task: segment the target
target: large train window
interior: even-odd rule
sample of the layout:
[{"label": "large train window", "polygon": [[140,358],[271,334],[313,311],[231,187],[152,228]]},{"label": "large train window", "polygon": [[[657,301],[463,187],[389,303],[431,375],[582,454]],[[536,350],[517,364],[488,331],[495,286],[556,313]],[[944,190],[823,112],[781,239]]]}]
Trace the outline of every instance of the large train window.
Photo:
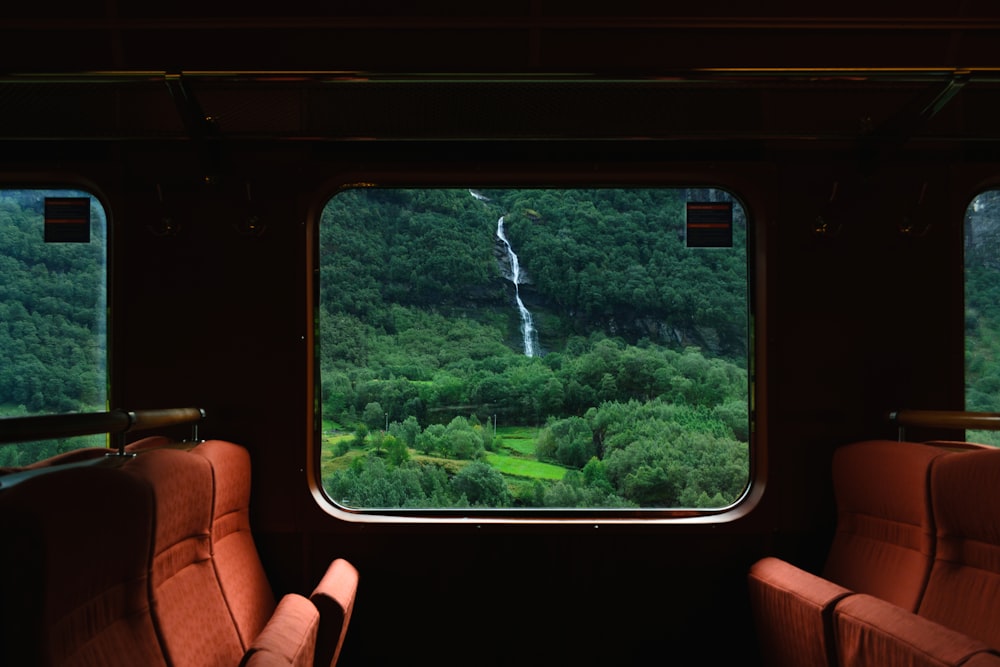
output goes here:
[{"label": "large train window", "polygon": [[349,509],[598,508],[606,510],[681,509],[717,511],[737,503],[748,487],[750,424],[747,219],[741,203],[725,190],[705,188],[499,189],[417,189],[364,187],[342,190],[325,205],[319,226],[318,359],[322,483],[329,500]]},{"label": "large train window", "polygon": [[[988,190],[976,196],[966,210],[964,239],[965,253],[965,410],[978,412],[1000,412],[1000,280],[1000,190]],[[969,430],[966,435],[969,440],[1000,446],[1000,431]]]},{"label": "large train window", "polygon": [[[108,387],[107,356],[107,228],[105,210],[92,195],[78,190],[0,189],[0,417],[107,410]],[[106,435],[58,439],[0,447],[0,466],[24,465],[81,446],[106,444]]]}]

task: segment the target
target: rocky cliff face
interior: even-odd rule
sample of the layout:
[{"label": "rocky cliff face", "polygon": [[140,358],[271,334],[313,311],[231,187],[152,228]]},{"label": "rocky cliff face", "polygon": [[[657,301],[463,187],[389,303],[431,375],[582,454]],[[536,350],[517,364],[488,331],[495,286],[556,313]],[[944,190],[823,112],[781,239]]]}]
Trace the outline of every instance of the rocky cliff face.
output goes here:
[{"label": "rocky cliff face", "polygon": [[561,345],[560,337],[571,335],[586,336],[595,332],[602,332],[610,337],[618,337],[633,345],[644,339],[656,344],[678,349],[685,347],[698,347],[710,355],[736,358],[745,357],[748,351],[748,344],[745,336],[738,339],[731,339],[712,327],[702,326],[690,326],[680,322],[671,321],[669,317],[640,311],[623,307],[617,312],[598,317],[590,317],[580,313],[566,312],[535,290],[531,284],[522,285],[521,293],[526,305],[537,317],[537,321],[549,323],[559,320],[561,331],[546,330],[544,325],[540,325],[538,333],[544,349],[559,349]]},{"label": "rocky cliff face", "polygon": [[967,209],[964,225],[965,252],[968,261],[974,261],[992,268],[1000,268],[1000,190],[991,190],[978,195]]}]

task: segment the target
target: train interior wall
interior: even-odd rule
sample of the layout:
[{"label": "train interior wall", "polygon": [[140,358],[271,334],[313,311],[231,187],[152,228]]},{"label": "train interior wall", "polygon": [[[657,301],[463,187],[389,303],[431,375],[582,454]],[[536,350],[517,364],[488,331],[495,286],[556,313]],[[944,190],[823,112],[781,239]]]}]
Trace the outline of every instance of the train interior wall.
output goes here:
[{"label": "train interior wall", "polygon": [[[338,183],[361,171],[452,171],[457,165],[427,162],[424,149],[398,146],[372,163],[359,148],[345,148],[340,159],[299,146],[231,146],[211,165],[190,145],[43,146],[8,153],[3,172],[22,182],[64,177],[95,189],[110,211],[113,229],[112,324],[114,402],[133,408],[197,405],[208,411],[202,434],[240,442],[250,449],[254,464],[253,511],[255,537],[277,591],[306,590],[333,557],[347,557],[363,574],[357,606],[342,664],[408,664],[418,659],[436,664],[640,664],[700,653],[715,663],[755,664],[756,654],[745,589],[746,569],[759,557],[770,553],[818,569],[833,526],[829,468],[832,448],[855,439],[896,436],[884,413],[901,407],[962,408],[962,381],[962,225],[964,206],[991,171],[991,163],[961,167],[921,156],[859,176],[849,157],[801,153],[755,157],[753,162],[645,164],[668,181],[711,172],[746,198],[757,230],[755,262],[758,394],[754,472],[759,497],[748,514],[727,523],[604,523],[544,524],[349,522],[334,519],[320,508],[309,486],[311,443],[308,265],[310,218]],[[533,169],[544,178],[546,160],[519,157],[517,164],[487,157],[479,164],[497,178]],[[853,178],[839,209],[829,205],[827,187]],[[819,213],[835,223],[835,234],[816,230]],[[903,215],[919,219],[919,235],[899,225]],[[263,232],[245,227],[250,214],[258,216]],[[913,209],[915,187],[927,193]]]},{"label": "train interior wall", "polygon": [[[860,439],[897,436],[885,414],[900,408],[963,408],[963,219],[973,195],[998,183],[995,9],[984,2],[909,3],[901,19],[869,2],[842,2],[831,8],[778,1],[755,15],[727,1],[672,8],[631,0],[597,9],[555,1],[384,3],[385,16],[371,15],[366,3],[289,0],[280,6],[222,3],[53,0],[5,7],[0,39],[0,183],[6,186],[81,186],[100,196],[111,220],[111,406],[129,409],[199,406],[207,412],[199,433],[246,445],[253,460],[252,529],[276,593],[309,591],[332,558],[347,557],[360,571],[359,594],[341,665],[505,665],[758,664],[746,589],[746,570],[760,556],[773,555],[819,570],[835,524],[829,465],[834,447]],[[313,487],[310,222],[337,186],[363,178],[405,183],[437,175],[452,183],[481,182],[712,184],[739,194],[753,223],[754,421],[752,499],[725,521],[432,522],[344,521],[324,509]],[[197,104],[230,112],[218,132]],[[914,439],[957,435],[911,432]]]}]

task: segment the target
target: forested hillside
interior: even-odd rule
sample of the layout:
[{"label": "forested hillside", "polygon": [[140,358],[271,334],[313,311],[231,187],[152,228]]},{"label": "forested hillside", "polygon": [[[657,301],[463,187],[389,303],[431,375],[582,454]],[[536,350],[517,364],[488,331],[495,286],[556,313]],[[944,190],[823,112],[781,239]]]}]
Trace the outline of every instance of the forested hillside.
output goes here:
[{"label": "forested hillside", "polygon": [[[106,295],[106,244],[104,214],[96,202],[91,205],[90,243],[46,243],[44,239],[44,208],[46,196],[88,196],[79,192],[31,190],[0,190],[0,416],[106,410],[107,385]],[[0,447],[0,465],[20,465],[80,445],[79,441]]]},{"label": "forested hillside", "polygon": [[[336,195],[323,212],[320,245],[320,341],[323,416],[354,435],[349,443],[341,438],[325,482],[332,498],[358,506],[489,506],[718,507],[736,501],[747,481],[749,440],[746,221],[737,203],[732,248],[689,248],[685,242],[685,206],[687,201],[729,200],[725,192],[673,189],[499,190],[357,189]],[[521,451],[499,434],[498,424],[532,428],[534,436],[530,451]],[[507,472],[511,457],[557,467],[518,473]],[[527,310],[538,346],[529,346],[523,330]],[[512,280],[515,264],[521,272],[517,286]]]}]

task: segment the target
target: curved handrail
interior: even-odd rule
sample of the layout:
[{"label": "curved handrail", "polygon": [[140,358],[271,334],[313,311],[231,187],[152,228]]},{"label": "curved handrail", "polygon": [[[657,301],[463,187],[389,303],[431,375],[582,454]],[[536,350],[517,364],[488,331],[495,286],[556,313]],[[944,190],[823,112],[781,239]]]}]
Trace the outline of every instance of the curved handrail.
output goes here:
[{"label": "curved handrail", "polygon": [[0,444],[104,433],[123,433],[127,431],[140,430],[197,422],[205,417],[204,409],[188,407],[183,408],[128,411],[117,409],[107,412],[59,414],[4,418],[0,419]]}]

